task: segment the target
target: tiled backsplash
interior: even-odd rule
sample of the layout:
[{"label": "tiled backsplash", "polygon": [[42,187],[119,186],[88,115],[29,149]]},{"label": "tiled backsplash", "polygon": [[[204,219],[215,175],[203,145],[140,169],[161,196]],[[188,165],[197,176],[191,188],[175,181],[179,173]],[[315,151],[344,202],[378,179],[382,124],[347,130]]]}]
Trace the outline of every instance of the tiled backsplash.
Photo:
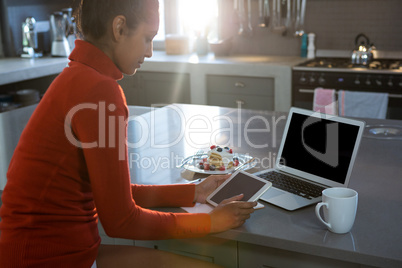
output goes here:
[{"label": "tiled backsplash", "polygon": [[[365,33],[379,50],[386,51],[402,51],[402,0],[307,0],[305,27],[306,33],[313,32],[317,35],[315,43],[317,49],[353,50],[355,38],[359,33]],[[254,35],[249,38],[241,38],[236,35],[237,27],[228,21],[227,26],[223,28],[223,33],[226,37],[231,35],[236,36],[234,54],[250,54],[284,55],[295,56],[300,55],[300,46],[301,40],[290,34],[283,36],[268,29],[260,28],[255,28]],[[253,0],[252,10],[258,12],[258,0]],[[258,19],[256,15],[252,22],[255,26]],[[232,1],[227,0],[227,4],[230,5]]]},{"label": "tiled backsplash", "polygon": [[317,47],[324,49],[348,49],[353,48],[356,34],[364,32],[379,50],[398,51],[402,50],[402,1],[398,0],[308,0],[308,8],[306,22],[306,30],[317,33]]}]

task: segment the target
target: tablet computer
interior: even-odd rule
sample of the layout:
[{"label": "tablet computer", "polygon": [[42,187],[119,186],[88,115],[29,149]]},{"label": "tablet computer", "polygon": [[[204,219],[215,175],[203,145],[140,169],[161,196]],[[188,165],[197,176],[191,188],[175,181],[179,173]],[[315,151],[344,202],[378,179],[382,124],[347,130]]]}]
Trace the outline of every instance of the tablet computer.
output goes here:
[{"label": "tablet computer", "polygon": [[224,200],[240,194],[244,194],[242,201],[255,201],[267,190],[272,186],[272,183],[258,177],[254,175],[241,170],[238,170],[207,197],[207,202],[213,205],[213,206],[217,206]]}]

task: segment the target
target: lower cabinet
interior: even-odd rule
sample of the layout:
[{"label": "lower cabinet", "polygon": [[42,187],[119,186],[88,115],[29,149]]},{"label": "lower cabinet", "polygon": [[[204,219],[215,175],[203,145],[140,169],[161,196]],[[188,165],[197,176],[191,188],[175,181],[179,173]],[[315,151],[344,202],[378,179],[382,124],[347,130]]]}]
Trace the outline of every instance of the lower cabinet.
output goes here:
[{"label": "lower cabinet", "polygon": [[108,245],[122,245],[146,247],[170,252],[213,263],[229,268],[237,268],[237,262],[238,258],[237,253],[237,241],[228,240],[214,237],[206,237],[194,239],[179,239],[150,241],[119,239],[110,237],[106,234],[100,221],[99,220],[98,225],[99,234],[101,238],[101,243]]},{"label": "lower cabinet", "polygon": [[213,263],[229,268],[237,268],[237,242],[213,237],[203,237],[205,238],[191,239],[172,240],[150,241],[135,241],[135,245],[144,247],[153,248],[166,251]]},{"label": "lower cabinet", "polygon": [[39,91],[40,95],[43,95],[46,91],[55,78],[59,75],[57,74],[53,74],[55,75],[50,75],[32,79],[25,80],[17,82],[12,83],[10,84],[0,85],[0,95],[2,94],[6,94],[20,90],[25,89],[33,89]]},{"label": "lower cabinet", "polygon": [[227,268],[249,268],[272,267],[291,268],[295,267],[300,268],[374,268],[374,267],[332,259],[295,252],[269,247],[252,244],[219,238],[209,236],[204,238],[171,240],[149,241],[118,239],[108,237],[105,233],[101,225],[99,223],[99,230],[102,240],[102,244],[123,245],[137,246],[151,248],[170,252],[205,261],[217,264]]},{"label": "lower cabinet", "polygon": [[324,257],[315,256],[268,247],[239,242],[238,243],[238,248],[239,260],[238,266],[239,268],[262,267],[277,267],[317,268],[340,268],[338,267],[347,268],[352,268],[363,267],[370,268],[367,266],[362,266],[359,264],[351,263],[333,259],[329,259]]},{"label": "lower cabinet", "polygon": [[262,110],[274,110],[275,106],[274,85],[274,78],[250,77],[215,75],[206,75],[207,91],[207,104],[226,107]]},{"label": "lower cabinet", "polygon": [[191,103],[190,92],[190,75],[185,73],[175,73],[151,72],[141,71],[132,76],[126,76],[121,80],[119,82],[125,94],[128,105],[145,106],[164,106],[173,103]]}]

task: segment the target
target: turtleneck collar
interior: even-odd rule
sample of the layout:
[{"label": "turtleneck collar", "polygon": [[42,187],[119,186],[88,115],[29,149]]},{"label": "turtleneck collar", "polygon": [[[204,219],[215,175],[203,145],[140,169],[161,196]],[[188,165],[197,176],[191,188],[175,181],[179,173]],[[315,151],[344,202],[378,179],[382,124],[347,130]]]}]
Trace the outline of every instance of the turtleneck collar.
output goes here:
[{"label": "turtleneck collar", "polygon": [[119,80],[123,78],[123,74],[117,67],[114,63],[102,50],[88,42],[83,40],[75,40],[75,47],[69,57],[69,60],[75,62],[79,62],[88,66],[94,69],[100,73],[107,76],[111,77],[115,80]]}]

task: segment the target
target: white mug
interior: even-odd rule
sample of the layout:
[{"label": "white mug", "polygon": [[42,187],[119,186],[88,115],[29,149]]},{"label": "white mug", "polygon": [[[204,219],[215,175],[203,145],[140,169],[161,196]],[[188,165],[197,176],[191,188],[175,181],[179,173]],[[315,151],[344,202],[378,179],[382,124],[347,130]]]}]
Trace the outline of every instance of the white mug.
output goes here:
[{"label": "white mug", "polygon": [[[327,226],[330,231],[336,233],[341,234],[348,233],[351,229],[354,223],[357,209],[358,197],[358,193],[350,188],[335,187],[323,190],[322,195],[322,201],[316,205],[315,212],[318,218],[323,224]],[[320,214],[320,208],[323,206],[324,219],[323,220]]]}]

